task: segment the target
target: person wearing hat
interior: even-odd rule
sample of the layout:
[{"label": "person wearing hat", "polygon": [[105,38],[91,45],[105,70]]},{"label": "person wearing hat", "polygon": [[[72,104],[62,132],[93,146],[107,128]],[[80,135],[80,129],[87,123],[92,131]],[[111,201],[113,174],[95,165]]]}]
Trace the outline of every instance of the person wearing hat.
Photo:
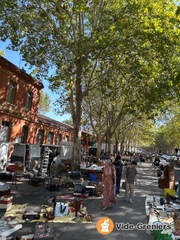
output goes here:
[{"label": "person wearing hat", "polygon": [[137,163],[136,161],[132,161],[129,167],[127,167],[125,174],[126,189],[125,190],[125,200],[132,204],[133,203],[134,187],[134,183],[135,183],[137,179],[136,180],[137,172],[137,168],[136,170]]}]

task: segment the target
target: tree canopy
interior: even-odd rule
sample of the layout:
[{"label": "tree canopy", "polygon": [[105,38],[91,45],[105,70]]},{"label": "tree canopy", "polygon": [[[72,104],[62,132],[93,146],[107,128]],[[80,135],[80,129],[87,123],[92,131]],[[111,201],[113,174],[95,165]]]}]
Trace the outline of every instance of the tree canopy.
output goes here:
[{"label": "tree canopy", "polygon": [[50,96],[46,93],[45,93],[42,91],[41,90],[40,96],[39,109],[39,113],[44,114],[48,112],[49,112],[50,106],[50,101],[51,103],[50,98]]},{"label": "tree canopy", "polygon": [[78,0],[45,0],[41,1],[33,0],[4,0],[0,7],[0,40],[11,39],[10,49],[20,51],[24,60],[34,67],[33,73],[38,77],[44,77],[50,81],[51,89],[59,94],[56,104],[58,109],[59,105],[71,113],[74,127],[74,147],[73,154],[74,162],[78,163],[80,159],[80,145],[82,114],[82,106],[85,96],[95,89],[106,94],[112,98],[117,98],[117,91],[112,83],[116,82],[119,88],[118,97],[122,95],[128,99],[127,109],[135,115],[135,108],[152,116],[156,114],[158,109],[163,108],[165,99],[170,99],[179,96],[180,80],[179,68],[180,64],[179,53],[180,40],[179,17],[176,4],[171,0],[120,0]]},{"label": "tree canopy", "polygon": [[3,52],[0,48],[0,56],[5,56],[4,50]]}]

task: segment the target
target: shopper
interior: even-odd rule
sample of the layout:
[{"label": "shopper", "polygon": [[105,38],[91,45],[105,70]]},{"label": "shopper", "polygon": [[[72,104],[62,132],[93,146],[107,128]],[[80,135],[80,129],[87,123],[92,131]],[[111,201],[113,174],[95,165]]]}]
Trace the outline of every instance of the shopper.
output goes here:
[{"label": "shopper", "polygon": [[155,156],[154,165],[155,167],[159,167],[160,165],[160,159],[158,155]]},{"label": "shopper", "polygon": [[89,178],[91,182],[95,182],[97,179],[97,177],[95,171],[91,170],[89,173]]},{"label": "shopper", "polygon": [[103,200],[102,207],[103,205],[103,210],[107,210],[111,205],[116,203],[115,195],[116,179],[116,174],[114,165],[111,162],[111,160],[105,160],[105,165],[103,169],[102,181],[103,189]]},{"label": "shopper", "polygon": [[116,186],[115,193],[117,198],[121,197],[120,196],[119,194],[120,192],[120,186],[122,174],[123,164],[121,158],[121,156],[119,155],[117,155],[113,164],[114,164],[116,172]]},{"label": "shopper", "polygon": [[53,177],[57,177],[57,168],[56,163],[57,162],[53,161],[50,167],[50,175]]},{"label": "shopper", "polygon": [[38,163],[38,161],[34,160],[34,161],[32,169],[33,174],[36,176],[38,175],[39,168]]},{"label": "shopper", "polygon": [[137,163],[136,161],[132,161],[130,165],[130,166],[127,167],[125,174],[126,189],[125,192],[125,200],[132,204],[133,202],[134,188],[134,183],[137,182],[137,168],[136,170]]}]

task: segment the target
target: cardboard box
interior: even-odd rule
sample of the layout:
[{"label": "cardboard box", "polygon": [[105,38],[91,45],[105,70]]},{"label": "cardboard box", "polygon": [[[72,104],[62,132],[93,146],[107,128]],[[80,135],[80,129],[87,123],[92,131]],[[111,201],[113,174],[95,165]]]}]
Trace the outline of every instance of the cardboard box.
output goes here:
[{"label": "cardboard box", "polygon": [[24,213],[23,214],[22,219],[24,220],[28,219],[32,220],[36,220],[40,219],[41,208],[42,207],[33,205],[31,206],[31,205],[26,208]]}]

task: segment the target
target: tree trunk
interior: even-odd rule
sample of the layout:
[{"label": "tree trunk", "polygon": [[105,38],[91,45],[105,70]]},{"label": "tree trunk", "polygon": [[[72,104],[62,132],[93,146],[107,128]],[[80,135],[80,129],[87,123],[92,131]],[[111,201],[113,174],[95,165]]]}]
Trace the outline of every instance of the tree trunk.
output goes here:
[{"label": "tree trunk", "polygon": [[119,143],[117,139],[115,141],[115,152],[116,154],[119,150],[118,147]]},{"label": "tree trunk", "polygon": [[111,138],[110,131],[107,131],[107,136],[106,134],[107,138],[107,150],[109,156],[111,152]]},{"label": "tree trunk", "polygon": [[82,112],[82,63],[80,58],[76,63],[77,69],[76,75],[75,90],[75,100],[73,116],[74,135],[74,141],[73,139],[74,144],[73,149],[73,170],[75,170],[79,169],[79,165],[81,161],[81,130]]},{"label": "tree trunk", "polygon": [[111,141],[108,137],[108,154],[111,154]]},{"label": "tree trunk", "polygon": [[100,157],[101,149],[101,139],[99,137],[97,140],[97,148],[96,157]]},{"label": "tree trunk", "polygon": [[73,160],[72,170],[79,170],[79,166],[81,159],[81,137],[79,137],[81,134],[81,130],[77,131],[79,130],[77,128],[74,132],[73,151],[73,157],[72,162]]},{"label": "tree trunk", "polygon": [[120,154],[122,155],[124,152],[124,141],[122,140],[120,144]]}]

